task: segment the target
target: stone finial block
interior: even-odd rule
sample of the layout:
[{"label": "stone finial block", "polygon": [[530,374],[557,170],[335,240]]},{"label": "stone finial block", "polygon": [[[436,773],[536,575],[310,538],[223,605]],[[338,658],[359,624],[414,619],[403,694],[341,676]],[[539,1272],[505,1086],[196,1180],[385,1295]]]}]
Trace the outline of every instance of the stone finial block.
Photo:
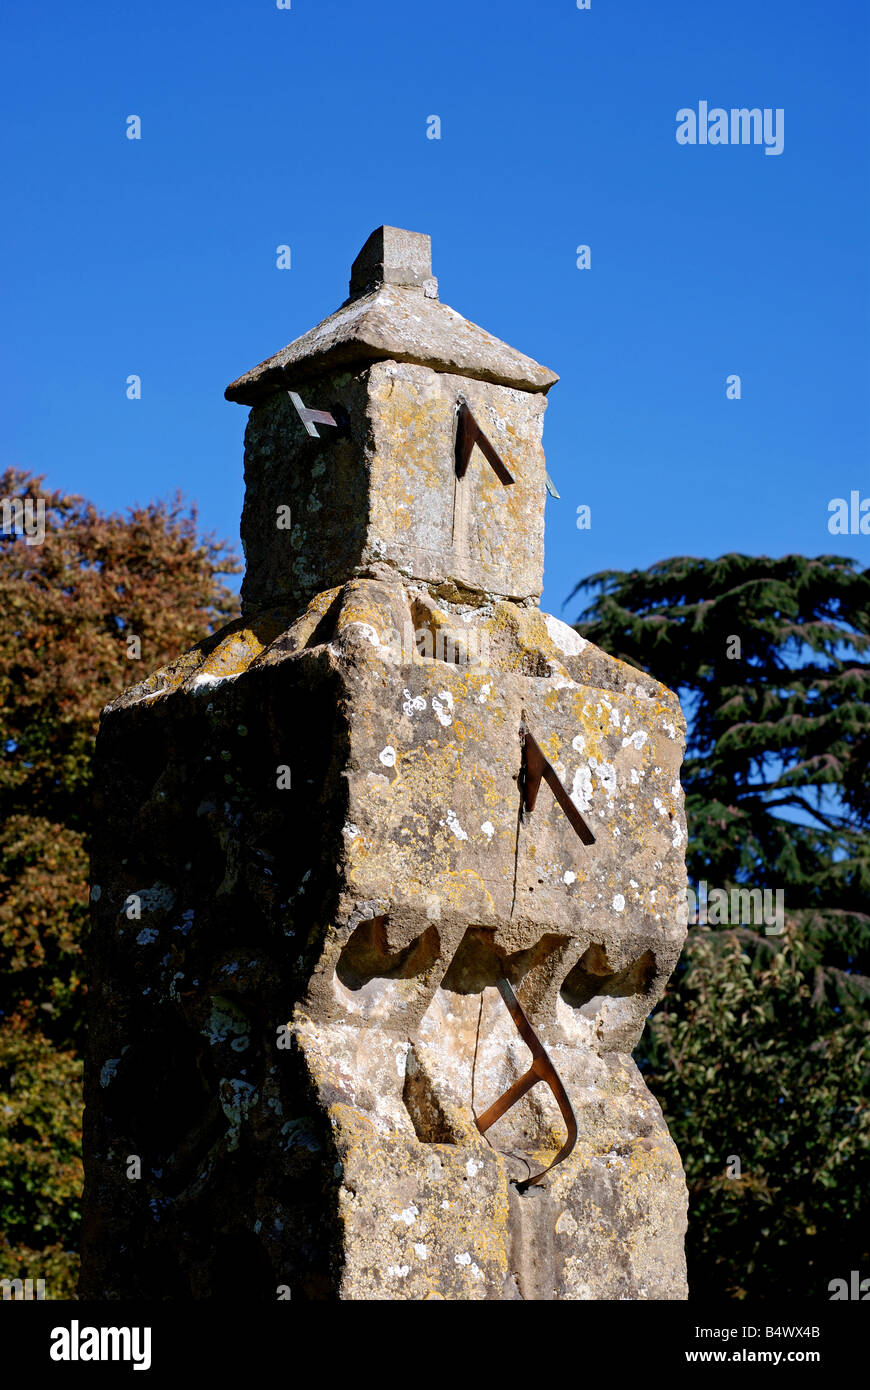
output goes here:
[{"label": "stone finial block", "polygon": [[[349,289],[351,298],[365,294],[383,284],[410,287],[435,287],[432,275],[431,240],[428,235],[388,226],[381,226],[371,234],[352,265]],[[438,296],[433,288],[432,297]]]}]

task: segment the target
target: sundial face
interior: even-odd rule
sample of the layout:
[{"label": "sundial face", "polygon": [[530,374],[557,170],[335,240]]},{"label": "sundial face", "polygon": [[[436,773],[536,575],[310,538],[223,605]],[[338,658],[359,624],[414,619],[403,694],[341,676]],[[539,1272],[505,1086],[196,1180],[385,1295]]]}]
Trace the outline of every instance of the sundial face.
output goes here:
[{"label": "sundial face", "polygon": [[465,475],[473,448],[476,444],[499,480],[506,486],[512,485],[515,481],[496,450],[476,421],[464,396],[460,395],[457,398],[457,421],[455,466],[457,478],[462,479]]},{"label": "sundial face", "polygon": [[[298,610],[319,593],[383,562],[405,577],[474,594],[516,599],[535,598],[542,589],[546,475],[541,441],[546,396],[456,375],[411,362],[381,361],[359,370],[341,369],[309,381],[292,381],[252,409],[246,436],[246,497],[241,530],[248,564],[242,594],[245,611],[285,597]],[[277,507],[290,507],[293,528],[275,537]]]}]

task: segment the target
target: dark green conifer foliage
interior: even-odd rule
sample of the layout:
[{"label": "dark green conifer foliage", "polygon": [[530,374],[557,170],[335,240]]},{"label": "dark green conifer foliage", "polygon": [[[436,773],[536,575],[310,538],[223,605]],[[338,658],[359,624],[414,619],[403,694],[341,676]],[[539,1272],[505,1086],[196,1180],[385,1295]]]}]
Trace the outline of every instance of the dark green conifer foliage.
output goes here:
[{"label": "dark green conifer foliage", "polygon": [[866,781],[870,736],[870,574],[841,556],[761,558],[732,553],[716,559],[673,558],[644,570],[599,572],[576,587],[594,595],[576,625],[582,635],[679,692],[690,728],[683,778],[689,824],[689,884],[729,889],[738,885],[784,890],[787,927],[780,937],[731,923],[724,929],[691,928],[681,963],[639,1046],[637,1059],[663,1108],[682,1154],[690,1187],[689,1273],[692,1295],[828,1297],[828,1283],[857,1267],[870,1275],[866,1221],[861,1218],[862,1195],[868,1188],[868,996],[870,992],[870,795]]}]

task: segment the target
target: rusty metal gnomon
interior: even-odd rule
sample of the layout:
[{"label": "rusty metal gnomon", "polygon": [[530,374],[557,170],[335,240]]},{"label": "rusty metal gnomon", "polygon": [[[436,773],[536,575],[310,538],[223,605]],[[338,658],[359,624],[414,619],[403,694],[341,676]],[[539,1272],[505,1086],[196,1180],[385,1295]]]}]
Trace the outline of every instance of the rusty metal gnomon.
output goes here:
[{"label": "rusty metal gnomon", "polygon": [[521,738],[523,750],[522,784],[524,817],[530,815],[534,808],[542,779],[549,785],[558,804],[584,845],[592,845],[596,838],[571,799],[568,793],[536,741],[524,724],[521,728]]},{"label": "rusty metal gnomon", "polygon": [[[497,987],[520,1035],[532,1054],[532,1064],[525,1074],[510,1086],[475,1122],[482,1135],[540,1081],[546,1082],[555,1097],[567,1129],[567,1139],[552,1162],[541,1172],[517,1184],[519,1191],[536,1184],[553,1168],[566,1159],[575,1146],[578,1132],[577,1122],[569,1097],[552,1061],[522,1008],[508,980],[503,977],[497,982]],[[523,821],[533,812],[542,779],[547,781],[558,804],[584,845],[594,844],[595,837],[574,804],[537,742],[526,727],[524,714],[520,732],[523,754],[520,777]]]},{"label": "rusty metal gnomon", "polygon": [[557,1102],[567,1130],[567,1139],[551,1163],[539,1173],[516,1184],[521,1191],[540,1182],[543,1177],[570,1155],[576,1143],[578,1132],[577,1122],[569,1097],[552,1061],[529,1021],[507,979],[503,977],[497,982],[497,987],[520,1035],[532,1054],[532,1063],[528,1070],[503,1093],[476,1121],[478,1130],[483,1134],[541,1080],[548,1085]]},{"label": "rusty metal gnomon", "polygon": [[464,397],[460,396],[457,399],[457,423],[455,453],[455,466],[456,476],[461,479],[465,475],[473,448],[476,443],[503,485],[512,485],[515,480],[476,421]]}]

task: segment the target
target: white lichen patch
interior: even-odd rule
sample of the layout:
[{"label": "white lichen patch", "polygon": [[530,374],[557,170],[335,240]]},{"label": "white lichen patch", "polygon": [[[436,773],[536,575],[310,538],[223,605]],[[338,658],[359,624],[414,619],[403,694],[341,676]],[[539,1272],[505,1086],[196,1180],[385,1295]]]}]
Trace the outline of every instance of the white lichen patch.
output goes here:
[{"label": "white lichen patch", "polygon": [[463,841],[468,839],[468,834],[461,826],[455,813],[451,808],[446,813],[446,824],[456,838]]},{"label": "white lichen patch", "polygon": [[592,795],[592,778],[590,768],[586,765],[581,765],[574,774],[571,792],[571,800],[580,812],[590,810]]},{"label": "white lichen patch", "polygon": [[209,1017],[201,1030],[212,1046],[229,1042],[235,1051],[245,1050],[249,1042],[250,1024],[240,1009],[228,999],[220,996],[213,996]]},{"label": "white lichen patch", "polygon": [[454,699],[452,693],[447,690],[441,690],[436,697],[432,697],[432,707],[437,719],[442,726],[446,727],[452,724],[453,717]]},{"label": "white lichen patch", "polygon": [[186,936],[190,931],[193,925],[195,913],[193,909],[185,909],[181,915],[181,921],[172,929]]},{"label": "white lichen patch", "polygon": [[396,762],[396,751],[393,746],[388,745],[379,753],[379,760],[384,766],[391,767],[395,766]]},{"label": "white lichen patch", "polygon": [[491,841],[495,831],[495,829],[491,822],[487,820],[481,826],[482,833],[486,836],[488,841]]},{"label": "white lichen patch", "polygon": [[407,1226],[411,1226],[415,1221],[420,1212],[418,1207],[413,1204],[399,1212],[391,1214],[391,1220],[395,1222],[401,1221]]},{"label": "white lichen patch", "polygon": [[623,912],[625,905],[625,897],[621,894],[615,894],[612,903],[613,909],[618,912]]},{"label": "white lichen patch", "polygon": [[161,882],[157,882],[150,888],[137,889],[130,896],[138,898],[141,913],[148,913],[163,910],[171,910],[175,903],[175,893],[169,886]]},{"label": "white lichen patch", "polygon": [[622,747],[632,746],[639,752],[648,740],[648,735],[646,731],[642,730],[636,730],[633,734],[622,739]]},{"label": "white lichen patch", "polygon": [[104,1088],[108,1086],[114,1078],[118,1067],[122,1058],[113,1058],[106,1061],[101,1068],[100,1077],[100,1085]]},{"label": "white lichen patch", "polygon": [[586,640],[567,624],[551,614],[544,612],[542,615],[548,634],[555,645],[565,654],[571,656],[580,655],[588,644]]},{"label": "white lichen patch", "polygon": [[589,767],[596,775],[609,800],[615,797],[617,789],[617,780],[616,771],[613,765],[607,761],[590,758]]},{"label": "white lichen patch", "polygon": [[403,692],[405,699],[402,705],[403,712],[410,718],[416,713],[420,713],[426,710],[427,703],[424,697],[419,696],[412,697],[408,689],[404,689]]},{"label": "white lichen patch", "polygon": [[240,672],[231,673],[224,675],[218,675],[207,672],[201,672],[193,677],[191,685],[193,690],[197,690],[212,687],[225,682],[237,679]]},{"label": "white lichen patch", "polygon": [[228,1152],[238,1148],[241,1126],[257,1099],[256,1086],[238,1079],[221,1078],[219,1085],[219,1094],[221,1106],[229,1123],[229,1128],[226,1135]]}]

